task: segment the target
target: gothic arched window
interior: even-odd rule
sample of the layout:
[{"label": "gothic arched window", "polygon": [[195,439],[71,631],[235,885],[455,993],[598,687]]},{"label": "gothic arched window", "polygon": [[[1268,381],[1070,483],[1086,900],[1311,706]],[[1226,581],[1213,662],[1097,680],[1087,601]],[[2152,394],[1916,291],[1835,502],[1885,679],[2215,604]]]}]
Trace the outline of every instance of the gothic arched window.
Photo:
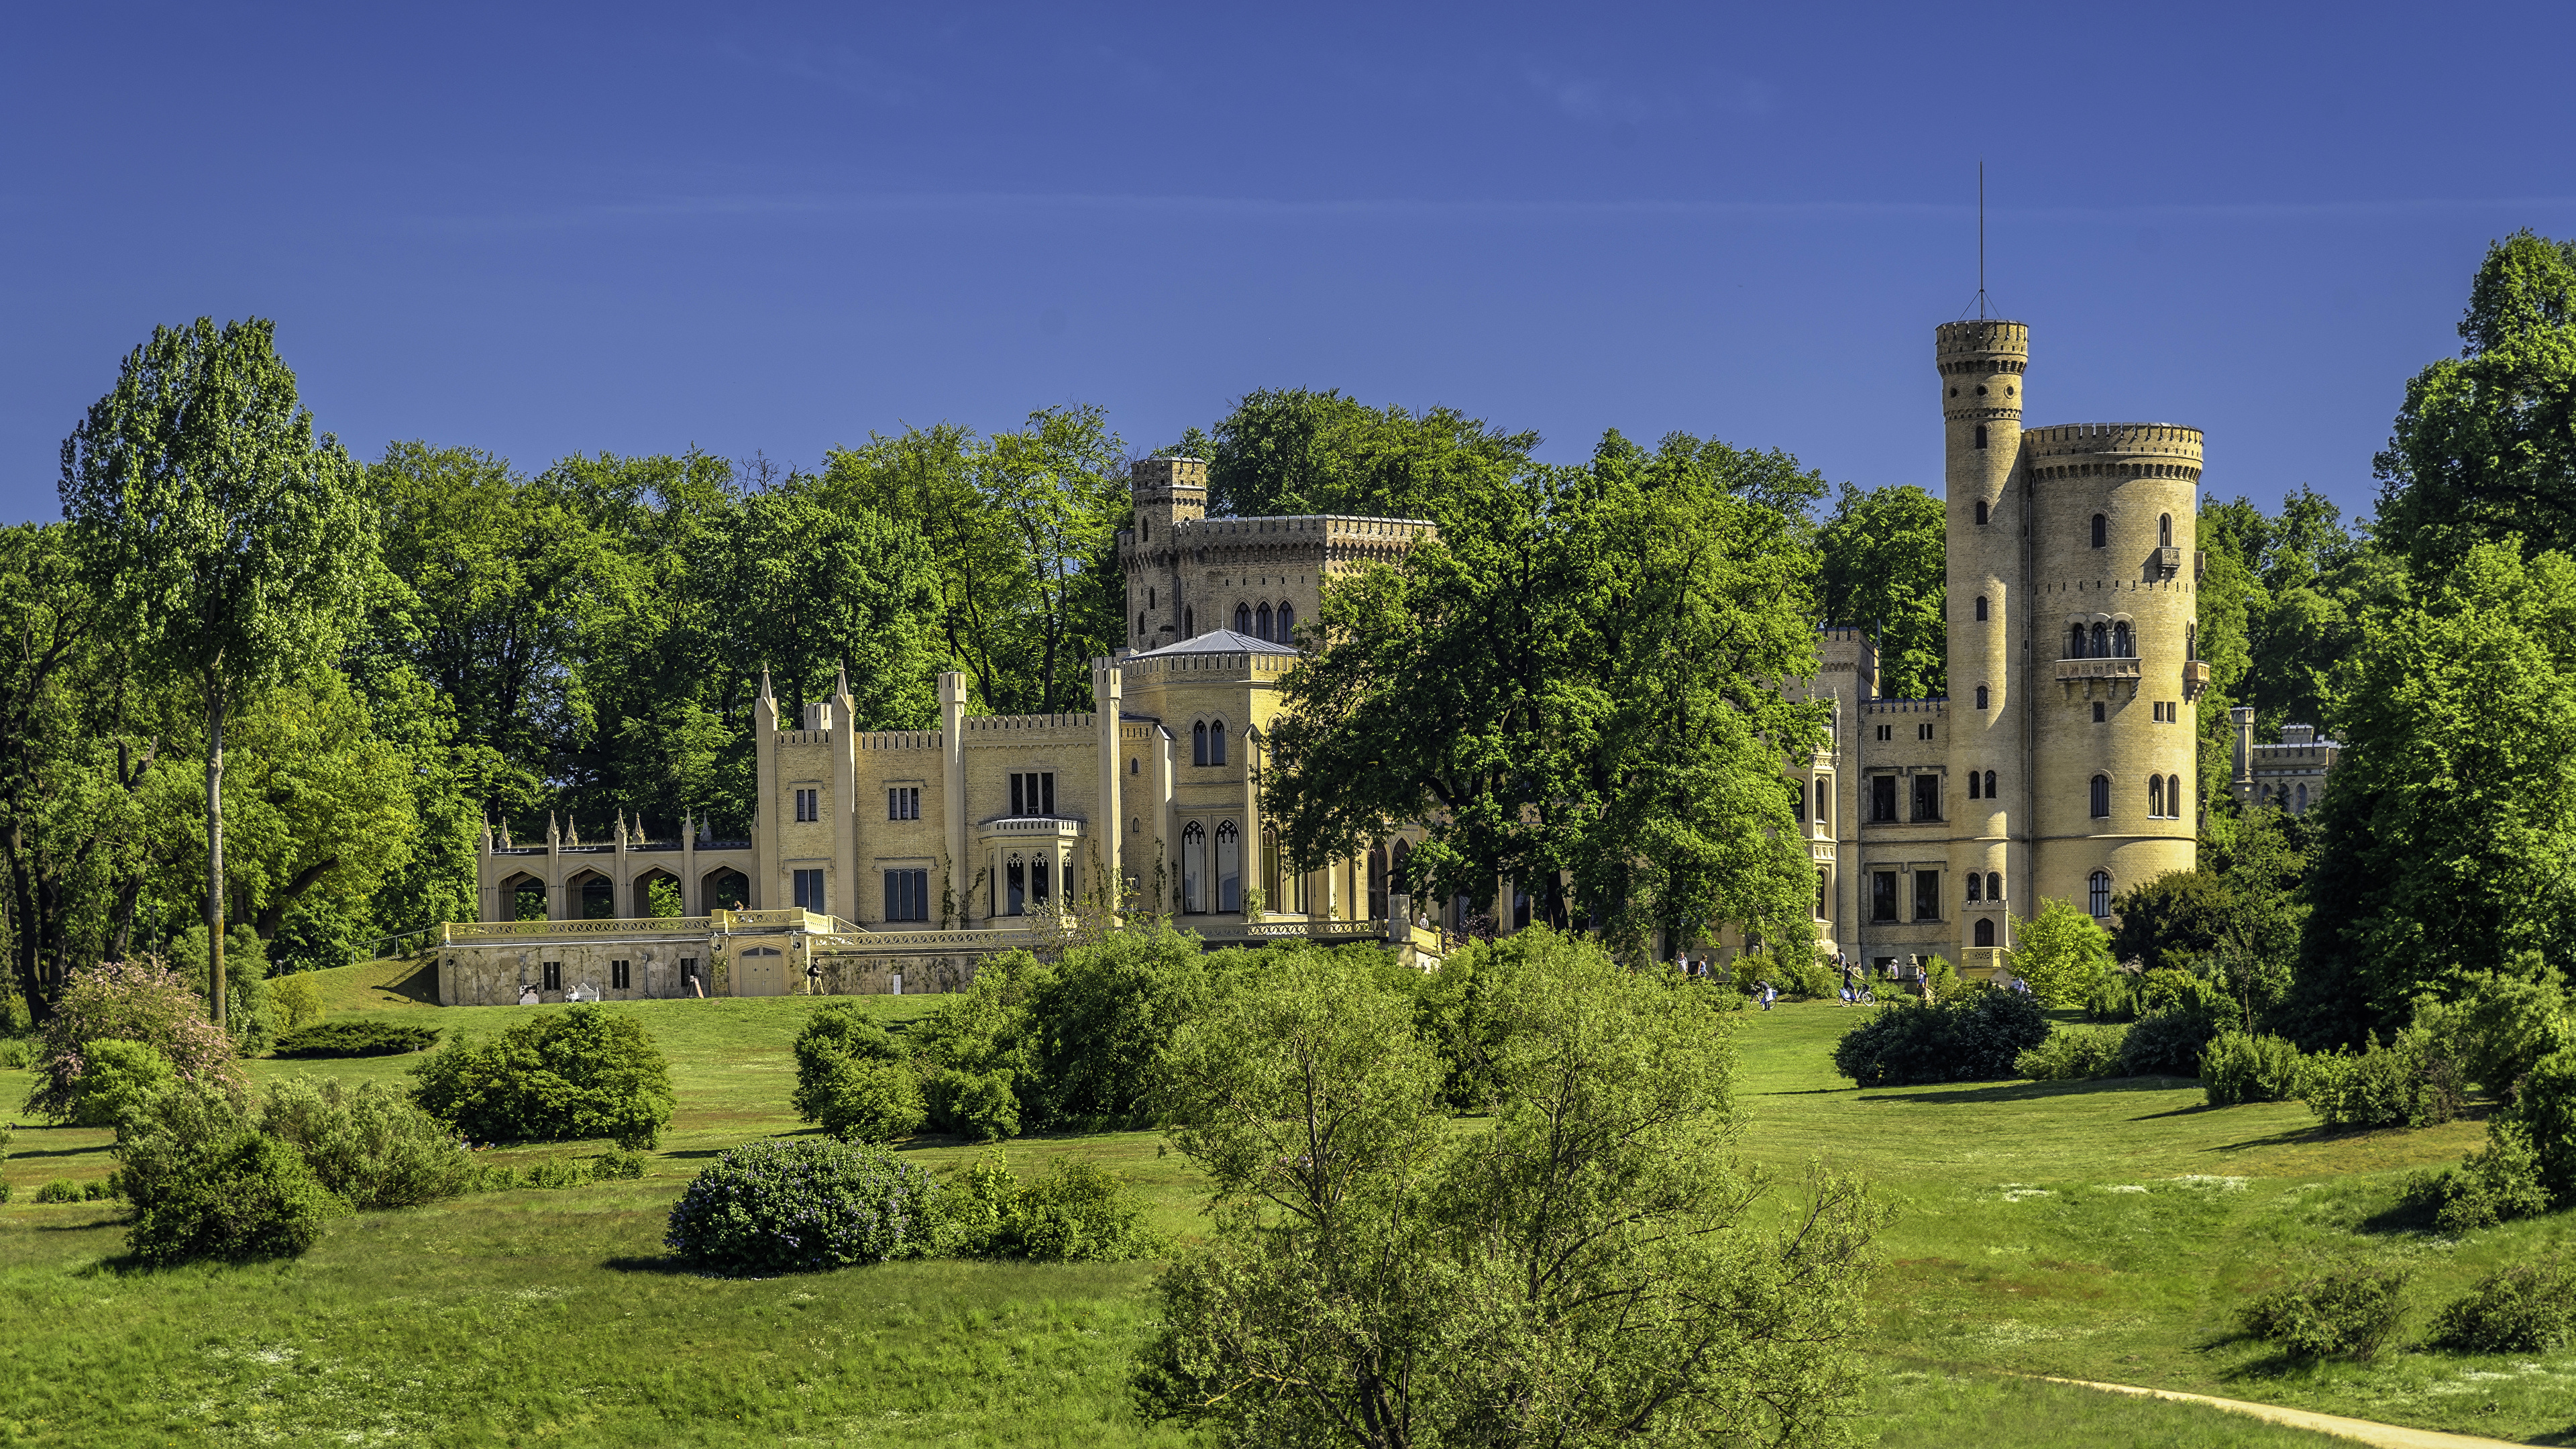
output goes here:
[{"label": "gothic arched window", "polygon": [[2092,872],[2088,880],[2088,893],[2089,913],[2097,919],[2106,919],[2110,913],[2111,879],[2106,871],[2097,870]]},{"label": "gothic arched window", "polygon": [[2124,622],[2114,624],[2112,657],[2121,658],[2134,657],[2133,640],[2130,624]]},{"label": "gothic arched window", "polygon": [[2070,627],[2070,634],[2067,658],[2080,658],[2085,656],[2085,635],[2083,626],[2079,624]]},{"label": "gothic arched window", "polygon": [[1216,909],[1220,912],[1238,911],[1241,907],[1240,833],[1234,822],[1226,821],[1220,825],[1216,833],[1216,871],[1217,893]]},{"label": "gothic arched window", "polygon": [[1275,619],[1275,642],[1292,643],[1295,625],[1295,615],[1290,603],[1282,601],[1277,608]]},{"label": "gothic arched window", "polygon": [[1987,876],[1987,895],[1990,902],[1999,902],[2004,899],[2002,878],[2000,873],[1989,872]]},{"label": "gothic arched window", "polygon": [[1202,913],[1206,911],[1205,884],[1207,869],[1207,837],[1203,826],[1194,821],[1185,827],[1182,838],[1182,909],[1184,913]]},{"label": "gothic arched window", "polygon": [[1994,923],[1991,917],[1981,917],[1974,924],[1974,944],[1979,947],[1990,947],[1994,945]]},{"label": "gothic arched window", "polygon": [[2150,776],[2150,785],[2149,816],[2160,818],[2165,814],[2165,784],[2163,776]]},{"label": "gothic arched window", "polygon": [[1272,639],[1272,608],[1266,601],[1258,606],[1255,616],[1255,637],[1268,641]]},{"label": "gothic arched window", "polygon": [[2164,513],[2159,520],[2159,547],[2173,547],[2173,535],[2172,516]]},{"label": "gothic arched window", "polygon": [[2107,776],[2097,775],[2090,780],[2090,814],[2096,818],[2107,818],[2110,814],[2110,782]]},{"label": "gothic arched window", "polygon": [[1235,612],[1234,632],[1248,635],[1252,632],[1253,616],[1249,604],[1239,603]]},{"label": "gothic arched window", "polygon": [[1193,724],[1192,733],[1193,766],[1205,766],[1209,764],[1207,727],[1203,721]]},{"label": "gothic arched window", "polygon": [[2090,653],[2092,657],[2109,657],[2108,650],[2109,639],[2107,626],[2097,622],[2091,627],[2090,642]]},{"label": "gothic arched window", "polygon": [[2184,813],[2184,797],[2182,783],[2177,775],[2168,777],[2167,796],[2169,807],[2169,814],[2179,819]]},{"label": "gothic arched window", "polygon": [[1226,728],[1221,720],[1210,723],[1208,731],[1209,758],[1206,763],[1212,766],[1222,766],[1227,763]]},{"label": "gothic arched window", "polygon": [[1966,879],[1967,901],[1971,904],[1981,903],[1982,876],[1976,872],[1967,872]]}]

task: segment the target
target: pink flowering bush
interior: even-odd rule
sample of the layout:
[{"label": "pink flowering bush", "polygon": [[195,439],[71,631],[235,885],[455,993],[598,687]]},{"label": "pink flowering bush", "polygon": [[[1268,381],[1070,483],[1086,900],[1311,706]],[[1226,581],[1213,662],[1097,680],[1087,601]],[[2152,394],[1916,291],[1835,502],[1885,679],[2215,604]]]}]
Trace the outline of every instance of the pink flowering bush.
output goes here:
[{"label": "pink flowering bush", "polygon": [[83,1097],[84,1050],[92,1041],[115,1040],[142,1043],[161,1053],[183,1080],[239,1097],[247,1086],[229,1037],[206,1018],[204,1002],[188,979],[155,960],[104,962],[72,972],[44,1033],[35,1086],[25,1108],[61,1122],[73,1118]]}]

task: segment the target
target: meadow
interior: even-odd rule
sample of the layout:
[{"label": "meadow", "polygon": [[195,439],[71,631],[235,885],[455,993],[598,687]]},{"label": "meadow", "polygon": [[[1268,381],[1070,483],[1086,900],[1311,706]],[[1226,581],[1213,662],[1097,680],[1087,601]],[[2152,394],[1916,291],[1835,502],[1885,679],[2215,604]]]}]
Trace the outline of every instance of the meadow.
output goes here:
[{"label": "meadow", "polygon": [[[709,1444],[1152,1445],[1186,1440],[1134,1416],[1123,1385],[1129,1353],[1150,1327],[1153,1266],[911,1262],[806,1277],[717,1281],[673,1269],[659,1248],[667,1206],[705,1160],[752,1136],[810,1131],[788,1111],[794,1032],[819,1001],[794,998],[629,1004],[671,1056],[679,1109],[644,1181],[475,1195],[426,1209],[340,1218],[317,1250],[295,1262],[140,1272],[123,1265],[120,1205],[29,1203],[41,1182],[103,1178],[112,1168],[107,1132],[23,1123],[4,1171],[16,1198],[0,1211],[0,1443]],[[1810,1159],[1866,1173],[1897,1208],[1877,1286],[1861,1437],[1889,1445],[2317,1445],[2339,1442],[2194,1406],[2136,1400],[2022,1378],[2052,1374],[2163,1387],[2537,1443],[2576,1443],[2576,1354],[2487,1359],[2398,1350],[2369,1365],[2289,1366],[2229,1331],[2244,1298],[2316,1264],[2365,1253],[2414,1267],[2418,1317],[2497,1264],[2576,1243],[2568,1215],[2449,1241],[2417,1230],[2396,1209],[2407,1170],[2454,1159],[2480,1140],[2476,1121],[2413,1133],[2326,1136],[2297,1104],[2208,1110],[2191,1082],[2151,1080],[1856,1091],[1832,1073],[1826,1052],[1856,1015],[1828,1004],[1787,1003],[1744,1019],[1745,1152],[1792,1194]],[[1022,1172],[1066,1153],[1097,1160],[1143,1194],[1156,1229],[1185,1241],[1198,1226],[1199,1184],[1150,1132],[1018,1140],[1008,1154]],[[417,979],[381,963],[325,974],[332,1014],[395,1013],[469,1035],[493,1031],[524,1008],[424,1008]],[[255,1080],[303,1073],[397,1080],[416,1058],[252,1063]],[[938,998],[860,998],[898,1032]],[[944,1172],[985,1149],[934,1141],[906,1154]],[[597,1152],[591,1144],[495,1151],[504,1162]],[[0,1072],[0,1103],[23,1100],[27,1074]]]}]

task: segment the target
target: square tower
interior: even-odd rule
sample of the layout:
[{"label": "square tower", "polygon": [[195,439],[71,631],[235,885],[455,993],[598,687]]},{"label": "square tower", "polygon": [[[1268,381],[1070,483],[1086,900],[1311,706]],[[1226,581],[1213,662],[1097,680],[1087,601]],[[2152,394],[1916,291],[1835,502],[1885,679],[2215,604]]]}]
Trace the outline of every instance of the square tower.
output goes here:
[{"label": "square tower", "polygon": [[1132,529],[1121,539],[1132,650],[1150,650],[1190,636],[1185,619],[1204,627],[1213,626],[1190,617],[1192,604],[1184,599],[1182,534],[1205,517],[1207,464],[1201,459],[1182,457],[1154,457],[1131,464]]}]

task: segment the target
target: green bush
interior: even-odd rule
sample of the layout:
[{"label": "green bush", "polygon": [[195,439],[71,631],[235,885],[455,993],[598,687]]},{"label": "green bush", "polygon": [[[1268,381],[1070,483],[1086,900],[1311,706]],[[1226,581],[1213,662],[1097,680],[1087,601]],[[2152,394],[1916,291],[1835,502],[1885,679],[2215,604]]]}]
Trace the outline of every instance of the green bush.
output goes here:
[{"label": "green bush", "polygon": [[344,1204],[321,1185],[293,1146],[255,1130],[228,1096],[201,1088],[184,1086],[154,1098],[146,1115],[120,1125],[116,1184],[138,1210],[126,1238],[130,1253],[149,1266],[202,1257],[233,1259],[298,1255],[319,1239],[328,1218],[346,1210]]},{"label": "green bush", "polygon": [[1013,1087],[1013,1072],[1008,1067],[982,1072],[945,1071],[923,1083],[930,1121],[944,1130],[980,1141],[998,1141],[1017,1136],[1020,1130],[1019,1101]]},{"label": "green bush", "polygon": [[204,1002],[183,974],[149,961],[100,963],[72,971],[47,1024],[37,1068],[41,1078],[25,1106],[58,1121],[70,1121],[82,1094],[79,1079],[86,1065],[85,1048],[94,1041],[111,1040],[141,1043],[160,1053],[183,1079],[238,1094],[244,1083],[231,1039],[207,1019]]},{"label": "green bush", "polygon": [[270,989],[271,1006],[282,1030],[288,1035],[314,1026],[322,1020],[323,1007],[318,984],[308,975],[297,974],[273,979]]},{"label": "green bush", "polygon": [[794,1044],[799,1082],[791,1100],[802,1117],[847,1140],[882,1143],[917,1133],[928,1114],[919,1079],[890,1034],[851,1001],[828,1005],[809,1018]]},{"label": "green bush", "polygon": [[2536,1262],[2513,1265],[2485,1277],[2467,1293],[2445,1305],[2435,1316],[2428,1342],[2439,1347],[2483,1353],[2550,1353],[2576,1340],[2576,1264],[2563,1257],[2553,1256]]},{"label": "green bush", "polygon": [[2085,1080],[2122,1075],[2122,1049],[2125,1030],[2108,1028],[2059,1028],[2039,1045],[2021,1053],[2015,1063],[2015,1071],[2025,1078],[2046,1081]]},{"label": "green bush", "polygon": [[2537,1179],[2555,1207],[2576,1206],[2576,1048],[2563,1049],[2535,1063],[2516,1086],[2513,1100],[2495,1121],[2517,1129],[2532,1148]]},{"label": "green bush", "polygon": [[37,1043],[18,1037],[0,1037],[0,1070],[26,1070],[35,1066],[41,1054],[41,1048]]},{"label": "green bush", "polygon": [[39,1204],[52,1204],[75,1203],[85,1200],[80,1183],[70,1179],[62,1178],[47,1182],[36,1190],[32,1200]]},{"label": "green bush", "polygon": [[732,1150],[698,1175],[672,1210],[664,1243],[675,1255],[696,1266],[732,1272],[814,1271],[920,1255],[934,1244],[933,1198],[937,1188],[928,1173],[879,1148],[859,1147],[829,1139],[788,1142],[768,1138]]},{"label": "green bush", "polygon": [[[991,1141],[1048,1125],[1049,1097],[1042,1082],[1037,1047],[1038,1029],[1030,1003],[1052,979],[1053,969],[1024,950],[996,954],[980,963],[970,990],[951,997],[906,1032],[922,1077],[930,1125],[937,1131]],[[1007,1106],[993,1099],[996,1090],[1009,1094]]]},{"label": "green bush", "polygon": [[2240,1325],[2248,1335],[2274,1342],[2294,1357],[2369,1360],[2396,1334],[2403,1317],[2407,1272],[2396,1268],[2359,1266],[2339,1269],[2262,1296],[2241,1312]]},{"label": "green bush", "polygon": [[935,1238],[938,1251],[964,1256],[1061,1261],[1124,1261],[1152,1255],[1160,1243],[1143,1228],[1143,1209],[1134,1192],[1111,1174],[1090,1162],[1059,1160],[1037,1179],[1021,1182],[997,1149],[966,1169],[937,1193]]},{"label": "green bush", "polygon": [[350,1058],[406,1054],[429,1049],[437,1043],[441,1031],[435,1027],[379,1021],[347,1020],[308,1026],[281,1035],[272,1055],[281,1058]]},{"label": "green bush", "polygon": [[[224,945],[228,1029],[237,1054],[246,1057],[260,1056],[274,1044],[279,1024],[271,997],[267,945],[248,924],[236,923],[227,929]],[[169,942],[169,965],[191,983],[198,997],[210,1000],[205,928],[200,924]]]},{"label": "green bush", "polygon": [[2558,975],[2535,959],[2529,960],[2520,975],[2482,975],[2457,1002],[2425,1002],[2416,1009],[2415,1024],[2425,1027],[2459,1063],[2463,1076],[2497,1099],[2509,1099],[2517,1082],[2545,1057],[2570,1044],[2571,1005]]},{"label": "green bush", "polygon": [[2342,1052],[2310,1056],[2303,1077],[2301,1097],[2328,1128],[2424,1127],[2453,1120],[2465,1104],[2455,1063],[2435,1051],[2428,1031],[2412,1027],[2396,1033],[2386,1044],[2373,1040],[2359,1057]]},{"label": "green bush", "polygon": [[1899,1004],[1882,1007],[1842,1038],[1833,1052],[1836,1069],[1863,1087],[2011,1079],[2021,1053],[2043,1044],[2049,1034],[2049,1022],[2037,1003],[2024,995],[1981,984],[1967,988],[1951,1000],[1932,1004]]},{"label": "green bush", "polygon": [[629,1149],[613,1147],[592,1161],[590,1167],[593,1180],[639,1180],[647,1175],[650,1159],[647,1154]]},{"label": "green bush", "polygon": [[72,1122],[86,1127],[111,1127],[145,1109],[153,1098],[177,1085],[181,1078],[171,1062],[152,1046],[139,1042],[103,1038],[87,1043],[81,1050],[81,1065],[70,1110]]},{"label": "green bush", "polygon": [[2114,970],[2103,975],[2092,985],[2082,1004],[2087,1019],[2096,1022],[2135,1022],[2147,1009],[2147,995],[2138,973],[2124,970]]},{"label": "green bush", "polygon": [[[1203,1008],[1213,989],[1210,969],[1198,939],[1165,926],[1115,932],[1098,943],[1066,950],[1051,972],[1036,982],[1029,1001],[1037,1058],[1037,1081],[1014,1080],[1021,1096],[1023,1121],[1037,1127],[1079,1124],[1104,1127],[1151,1125],[1160,1058],[1178,1028]],[[1030,1087],[1043,1090],[1044,1116],[1030,1122]]]},{"label": "green bush", "polygon": [[411,1206],[455,1196],[466,1190],[474,1171],[470,1153],[451,1131],[386,1085],[370,1080],[352,1090],[338,1080],[289,1079],[270,1086],[262,1117],[262,1130],[296,1148],[321,1184],[359,1209],[375,1209]]},{"label": "green bush", "polygon": [[2405,1195],[2410,1203],[2433,1211],[2438,1228],[2456,1234],[2494,1226],[2502,1222],[2541,1215],[2549,1210],[2549,1195],[2542,1186],[2537,1156],[2520,1126],[2500,1121],[2490,1123],[2488,1144],[2451,1168],[2410,1177]]},{"label": "green bush", "polygon": [[607,1138],[629,1148],[651,1149],[670,1118],[673,1104],[667,1062],[633,1017],[594,1005],[580,1004],[526,1020],[487,1042],[450,1044],[414,1069],[416,1099],[425,1110],[478,1141],[557,1141]]},{"label": "green bush", "polygon": [[2217,1107],[2298,1099],[2306,1060],[2293,1043],[2279,1037],[2230,1031],[2215,1036],[2203,1053],[2199,1071],[2207,1104]]}]

